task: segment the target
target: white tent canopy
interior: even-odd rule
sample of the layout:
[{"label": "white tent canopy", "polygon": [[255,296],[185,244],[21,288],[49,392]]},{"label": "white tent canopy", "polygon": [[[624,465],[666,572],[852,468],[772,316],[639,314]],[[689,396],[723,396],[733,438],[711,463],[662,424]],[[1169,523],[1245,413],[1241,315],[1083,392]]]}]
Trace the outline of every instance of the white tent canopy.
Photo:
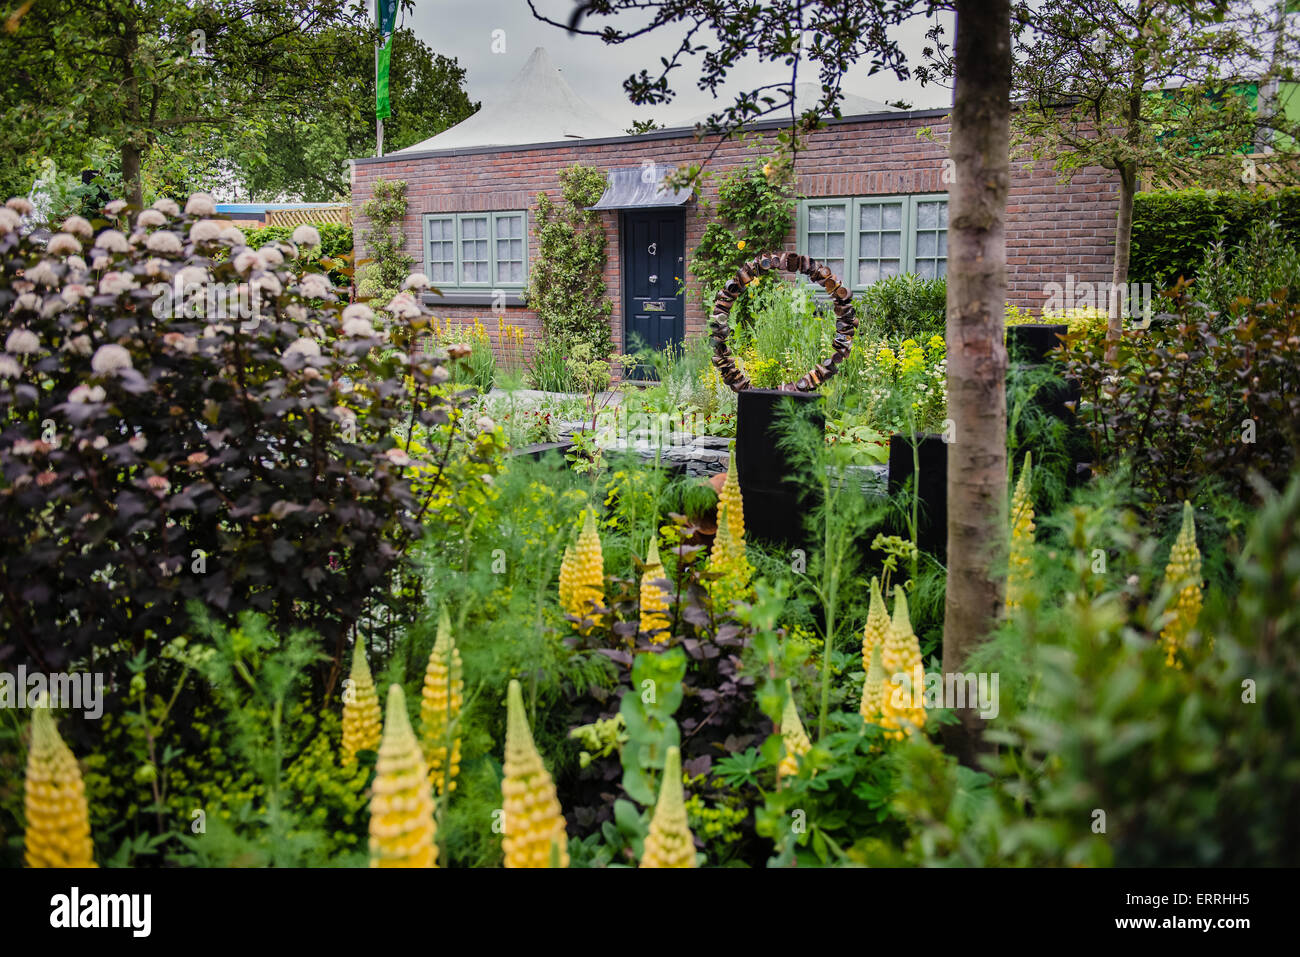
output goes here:
[{"label": "white tent canopy", "polygon": [[[899,111],[895,107],[841,90],[842,98],[839,102],[842,117],[869,115]],[[823,94],[821,84],[813,82],[797,83],[795,89],[795,110],[800,114],[819,103]],[[697,124],[706,125],[711,113],[703,113],[688,120],[683,126],[692,127]],[[776,113],[763,116],[763,120],[777,120],[788,119],[790,111],[786,108]],[[732,100],[722,101],[715,112],[720,112],[732,104]],[[779,93],[772,93],[773,97],[778,100],[783,96]]]},{"label": "white tent canopy", "polygon": [[509,86],[509,94],[496,102],[485,105],[471,117],[430,138],[389,155],[451,149],[556,142],[565,140],[621,136],[626,131],[606,118],[577,96],[554,65],[544,48],[537,47]]}]

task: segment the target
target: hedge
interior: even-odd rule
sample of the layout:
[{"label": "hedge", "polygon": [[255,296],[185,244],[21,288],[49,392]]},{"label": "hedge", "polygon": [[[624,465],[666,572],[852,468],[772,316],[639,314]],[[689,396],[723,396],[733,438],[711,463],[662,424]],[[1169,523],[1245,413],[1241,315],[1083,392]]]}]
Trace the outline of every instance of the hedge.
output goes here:
[{"label": "hedge", "polygon": [[[353,252],[353,233],[351,224],[329,223],[314,223],[315,228],[319,231],[322,242],[319,256],[331,258],[350,257]],[[276,241],[289,241],[296,226],[279,226],[271,225],[253,229],[244,229],[245,237],[248,247],[256,250],[268,243]],[[329,274],[335,285],[345,287],[350,284],[350,278],[335,270],[329,270]],[[313,263],[320,257],[308,257]]]},{"label": "hedge", "polygon": [[1139,193],[1134,200],[1130,280],[1136,282],[1151,282],[1156,290],[1169,288],[1180,274],[1190,280],[1194,277],[1208,247],[1220,237],[1228,246],[1240,242],[1255,221],[1275,219],[1290,242],[1300,245],[1300,187],[1289,187],[1273,193],[1219,192],[1196,189]]}]

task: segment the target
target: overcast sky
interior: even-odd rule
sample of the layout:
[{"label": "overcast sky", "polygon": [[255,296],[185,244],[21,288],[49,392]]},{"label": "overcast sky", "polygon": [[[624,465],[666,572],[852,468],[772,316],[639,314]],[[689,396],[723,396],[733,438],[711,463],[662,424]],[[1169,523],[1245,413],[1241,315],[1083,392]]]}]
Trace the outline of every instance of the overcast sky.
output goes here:
[{"label": "overcast sky", "polygon": [[[633,120],[651,118],[661,125],[674,125],[726,105],[696,87],[695,61],[672,75],[676,98],[666,107],[637,108],[629,104],[621,82],[633,72],[658,67],[659,58],[673,51],[680,37],[656,34],[612,47],[593,37],[575,36],[534,19],[525,0],[415,0],[415,14],[406,14],[403,22],[436,52],[456,57],[467,70],[467,88],[472,99],[490,103],[523,65],[536,46],[544,46],[573,89],[592,106],[621,127],[630,126]],[[868,77],[865,65],[844,78],[842,90],[879,101],[905,100],[918,109],[951,105],[950,88],[898,81],[891,71]],[[909,56],[919,57],[930,21],[917,17],[900,29],[900,41]],[[785,72],[766,72],[757,62],[744,64],[733,75],[748,86],[784,79]],[[557,20],[566,21],[574,0],[537,0],[538,9]],[[506,53],[493,53],[493,31],[504,31]],[[951,43],[951,16],[944,23]]]}]

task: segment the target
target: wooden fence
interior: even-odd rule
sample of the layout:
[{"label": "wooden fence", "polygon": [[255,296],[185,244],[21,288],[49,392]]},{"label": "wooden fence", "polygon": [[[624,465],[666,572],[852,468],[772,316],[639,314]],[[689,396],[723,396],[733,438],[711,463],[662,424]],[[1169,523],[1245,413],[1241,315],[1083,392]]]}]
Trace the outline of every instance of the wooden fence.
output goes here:
[{"label": "wooden fence", "polygon": [[[1300,185],[1300,158],[1293,153],[1248,153],[1240,156],[1240,188],[1250,190],[1262,187],[1267,190]],[[1202,187],[1211,188],[1216,184],[1201,181],[1196,172],[1192,170],[1170,173],[1153,179],[1142,187],[1148,190],[1178,190]]]},{"label": "wooden fence", "polygon": [[296,226],[302,224],[336,223],[347,225],[351,223],[351,208],[348,204],[324,207],[281,209],[266,210],[266,225],[271,226]]}]

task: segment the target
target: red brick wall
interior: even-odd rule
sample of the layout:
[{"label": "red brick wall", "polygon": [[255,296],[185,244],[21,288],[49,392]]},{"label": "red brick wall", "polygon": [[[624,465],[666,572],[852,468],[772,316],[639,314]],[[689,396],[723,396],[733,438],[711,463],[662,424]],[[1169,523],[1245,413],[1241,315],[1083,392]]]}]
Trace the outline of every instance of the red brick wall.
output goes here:
[{"label": "red brick wall", "polygon": [[[407,252],[422,264],[422,214],[429,212],[534,209],[537,192],[545,190],[558,200],[558,170],[578,162],[606,169],[641,165],[647,159],[661,166],[705,161],[716,140],[697,141],[690,134],[680,138],[642,139],[630,142],[585,142],[556,146],[454,154],[411,159],[395,157],[352,165],[353,222],[359,258],[367,220],[360,211],[376,178],[401,179],[408,183]],[[1113,177],[1100,167],[1079,171],[1071,184],[1059,184],[1049,164],[1013,161],[1006,229],[1010,301],[1025,307],[1039,307],[1046,297],[1045,282],[1065,283],[1068,272],[1080,281],[1109,283],[1118,197]],[[804,196],[854,196],[946,192],[943,176],[949,127],[947,116],[901,116],[836,124],[813,134],[798,157],[799,191]],[[621,250],[617,213],[602,213],[607,239],[606,285],[613,304],[612,330],[615,343],[622,348]],[[734,141],[722,144],[707,165],[720,174],[745,163],[754,155],[750,145]],[[495,338],[497,319],[488,306],[434,306],[435,314],[461,322],[479,316]],[[697,284],[687,269],[686,334],[701,332],[706,319]],[[707,224],[693,201],[686,208],[687,264]],[[504,320],[523,328],[530,344],[539,334],[537,316],[527,308],[508,307]],[[763,137],[770,143],[776,134],[767,131]],[[929,127],[932,139],[917,133]]]}]

